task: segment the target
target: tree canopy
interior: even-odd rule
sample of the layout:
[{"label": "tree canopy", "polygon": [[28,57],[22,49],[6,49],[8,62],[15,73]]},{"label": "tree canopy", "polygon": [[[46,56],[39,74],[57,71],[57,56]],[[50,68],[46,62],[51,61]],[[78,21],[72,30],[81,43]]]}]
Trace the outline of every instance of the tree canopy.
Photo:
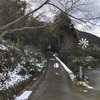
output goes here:
[{"label": "tree canopy", "polygon": [[[0,3],[0,31],[1,35],[0,36],[0,40],[2,40],[2,39],[6,34],[11,33],[20,33],[20,31],[35,30],[37,30],[45,27],[49,27],[56,24],[60,21],[59,18],[55,18],[57,19],[56,23],[53,19],[55,19],[54,16],[55,14],[56,16],[60,14],[60,18],[61,16],[61,12],[63,13],[70,18],[72,23],[70,24],[70,23],[70,19],[69,22],[66,22],[68,20],[64,20],[67,19],[63,16],[64,17],[62,22],[64,22],[66,23],[71,25],[69,26],[73,27],[74,21],[76,24],[76,22],[84,25],[85,23],[88,27],[88,23],[95,24],[90,21],[93,20],[100,18],[99,13],[98,15],[93,13],[90,12],[92,11],[88,11],[85,9],[88,5],[87,0],[83,0],[85,1],[83,2],[80,0],[56,0],[58,1],[49,0],[41,1],[39,0],[31,2],[29,6],[28,3],[29,2],[18,0],[1,0]],[[76,13],[78,13],[77,12],[81,12],[83,15],[83,17],[81,18],[79,18],[73,15]],[[36,23],[35,25],[30,24],[33,19]],[[48,20],[51,15],[52,17],[52,22],[49,22]],[[39,21],[40,21],[44,22],[42,24],[37,24],[38,21],[40,23]],[[64,25],[64,23],[62,24]]]}]

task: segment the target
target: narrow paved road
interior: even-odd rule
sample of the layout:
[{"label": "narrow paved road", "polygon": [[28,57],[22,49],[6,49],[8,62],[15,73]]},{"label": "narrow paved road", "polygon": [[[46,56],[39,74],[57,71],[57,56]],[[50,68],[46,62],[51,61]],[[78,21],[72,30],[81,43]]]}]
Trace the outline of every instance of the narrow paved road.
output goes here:
[{"label": "narrow paved road", "polygon": [[53,58],[52,54],[49,54],[48,57],[48,69],[44,78],[37,88],[36,91],[31,94],[28,100],[96,100],[100,100],[100,98],[98,99],[97,95],[93,94],[94,92],[93,93],[91,91],[92,95],[92,96],[93,98],[87,96],[91,96],[91,94],[86,93],[88,94],[85,97],[85,93],[83,93],[81,94],[72,89],[71,85],[70,80],[67,74],[61,65],[59,63],[59,68],[54,68],[53,66],[55,62],[58,62],[54,59],[56,58]]}]

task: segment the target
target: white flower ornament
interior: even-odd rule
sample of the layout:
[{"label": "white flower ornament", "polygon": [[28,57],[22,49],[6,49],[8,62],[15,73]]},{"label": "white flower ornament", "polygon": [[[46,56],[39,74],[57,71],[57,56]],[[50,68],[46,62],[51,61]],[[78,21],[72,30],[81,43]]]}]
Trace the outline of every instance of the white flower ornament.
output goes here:
[{"label": "white flower ornament", "polygon": [[82,37],[81,41],[80,39],[78,44],[82,46],[82,49],[87,48],[88,44],[89,46],[89,41],[85,38],[84,40]]}]

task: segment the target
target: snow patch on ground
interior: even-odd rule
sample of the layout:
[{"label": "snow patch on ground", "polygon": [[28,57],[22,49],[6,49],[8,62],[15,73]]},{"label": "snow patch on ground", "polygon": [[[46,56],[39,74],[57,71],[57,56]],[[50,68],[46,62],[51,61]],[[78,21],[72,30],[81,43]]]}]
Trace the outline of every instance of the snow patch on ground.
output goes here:
[{"label": "snow patch on ground", "polygon": [[88,85],[85,86],[89,89],[93,89],[93,87]]},{"label": "snow patch on ground", "polygon": [[89,86],[89,85],[82,81],[81,81],[77,84],[80,85],[87,87],[89,89],[93,89],[93,87]]},{"label": "snow patch on ground", "polygon": [[[12,87],[16,84],[18,84],[18,83],[23,81],[29,78],[31,76],[27,75],[24,76],[18,75],[18,73],[21,69],[22,68],[24,67],[18,63],[18,64],[15,69],[15,70],[11,72],[12,71],[8,71],[8,77],[9,77],[4,83],[4,85],[0,84],[0,90],[3,90],[4,88],[9,89],[7,88]],[[4,79],[4,77],[1,72],[0,74]]]},{"label": "snow patch on ground", "polygon": [[56,59],[52,58],[49,60],[53,61]]},{"label": "snow patch on ground", "polygon": [[33,91],[24,91],[20,96],[15,98],[15,100],[27,100],[30,95],[32,92]]},{"label": "snow patch on ground", "polygon": [[56,72],[55,75],[60,76],[60,74]]},{"label": "snow patch on ground", "polygon": [[72,80],[73,82],[76,77],[72,72],[70,75],[71,80]]},{"label": "snow patch on ground", "polygon": [[[68,72],[71,79],[73,81],[76,77],[74,74],[63,62],[54,54],[53,56],[57,59],[55,60],[58,60],[67,72]],[[84,82],[82,82],[82,85],[88,88],[88,89],[92,89],[94,88],[88,85]]]},{"label": "snow patch on ground", "polygon": [[58,57],[54,55],[55,58],[57,58],[55,59],[59,61],[64,68],[70,75],[71,80],[73,81],[76,77],[70,69],[61,61]]},{"label": "snow patch on ground", "polygon": [[59,64],[58,63],[54,63],[53,67],[55,68],[59,68]]},{"label": "snow patch on ground", "polygon": [[36,66],[37,66],[37,70],[40,72],[41,72],[44,66],[43,63],[37,63]]},{"label": "snow patch on ground", "polygon": [[89,91],[85,90],[84,90],[85,93]]},{"label": "snow patch on ground", "polygon": [[0,45],[0,50],[8,51],[8,48],[5,46],[1,44]]},{"label": "snow patch on ground", "polygon": [[62,62],[59,58],[55,56],[55,57],[61,64],[68,73],[72,73],[72,71]]},{"label": "snow patch on ground", "polygon": [[94,88],[88,85],[84,82],[83,81],[83,86],[87,87],[88,89],[92,89]]}]

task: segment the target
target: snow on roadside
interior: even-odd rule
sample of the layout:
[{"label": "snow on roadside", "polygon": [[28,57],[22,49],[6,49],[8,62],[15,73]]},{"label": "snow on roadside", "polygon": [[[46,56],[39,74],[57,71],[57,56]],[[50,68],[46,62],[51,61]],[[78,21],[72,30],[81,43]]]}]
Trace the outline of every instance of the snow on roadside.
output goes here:
[{"label": "snow on roadside", "polygon": [[84,82],[83,83],[82,82],[83,86],[87,87],[88,89],[92,89],[94,88],[88,85]]},{"label": "snow on roadside", "polygon": [[0,50],[7,51],[8,51],[8,48],[5,46],[1,44],[0,45]]},{"label": "snow on roadside", "polygon": [[53,61],[56,59],[52,58],[49,60]]},{"label": "snow on roadside", "polygon": [[[32,52],[27,51],[29,50],[24,50],[24,53],[23,50],[21,50],[15,47],[14,44],[8,45],[10,43],[6,43],[4,40],[3,42],[5,43],[1,44],[0,45],[1,56],[0,60],[1,59],[0,63],[1,67],[0,72],[0,91],[2,91],[7,89],[12,88],[22,82],[28,79],[29,79],[29,77],[33,75],[35,71],[36,72],[37,71],[39,72],[43,71],[44,74],[45,71],[42,70],[44,69],[46,62],[47,64],[47,60],[43,57],[41,55],[39,59],[38,56]],[[31,73],[31,68],[34,72],[33,73]],[[18,51],[18,55],[17,57],[17,53]],[[40,60],[43,62],[38,61]],[[35,80],[34,78],[33,80]]]},{"label": "snow on roadside", "polygon": [[[55,60],[58,60],[67,72],[68,72],[71,79],[73,81],[76,77],[74,74],[63,62],[54,54],[53,56],[57,59]],[[88,88],[88,89],[92,89],[94,88],[88,85],[84,82],[82,82],[82,85]]]},{"label": "snow on roadside", "polygon": [[60,76],[60,74],[56,72],[55,75]]},{"label": "snow on roadside", "polygon": [[7,90],[9,87],[13,87],[15,84],[19,84],[18,83],[27,79],[31,76],[27,75],[23,76],[17,74],[21,69],[23,66],[21,66],[18,62],[18,64],[15,69],[15,70],[11,72],[12,71],[8,71],[8,75],[9,79],[7,79],[4,83],[4,85],[0,84],[0,90],[2,90],[6,88]]},{"label": "snow on roadside", "polygon": [[85,86],[89,89],[93,89],[93,87],[88,85]]},{"label": "snow on roadside", "polygon": [[37,70],[40,72],[41,72],[44,66],[43,63],[37,63],[36,66],[37,66]]},{"label": "snow on roadside", "polygon": [[[0,73],[0,79],[4,80],[4,81],[3,85],[0,81],[0,90],[9,89],[7,88],[12,87],[17,84],[18,84],[23,81],[28,79],[31,75],[30,74],[26,75],[23,76],[18,74],[21,70],[22,69],[25,67],[19,63],[18,63],[16,67],[15,67],[13,71],[11,71],[9,70],[7,74],[8,75],[8,79],[5,79],[6,73]],[[41,72],[44,66],[44,64],[42,63],[37,63],[36,66],[37,66],[37,70],[40,72]],[[24,63],[25,63],[25,62],[24,61]]]},{"label": "snow on roadside", "polygon": [[64,68],[70,75],[71,80],[73,81],[76,76],[74,74],[62,61],[55,55],[53,55],[56,59],[57,60],[59,61]]},{"label": "snow on roadside", "polygon": [[20,96],[15,98],[14,100],[27,100],[30,95],[32,92],[33,91],[24,91]]}]

